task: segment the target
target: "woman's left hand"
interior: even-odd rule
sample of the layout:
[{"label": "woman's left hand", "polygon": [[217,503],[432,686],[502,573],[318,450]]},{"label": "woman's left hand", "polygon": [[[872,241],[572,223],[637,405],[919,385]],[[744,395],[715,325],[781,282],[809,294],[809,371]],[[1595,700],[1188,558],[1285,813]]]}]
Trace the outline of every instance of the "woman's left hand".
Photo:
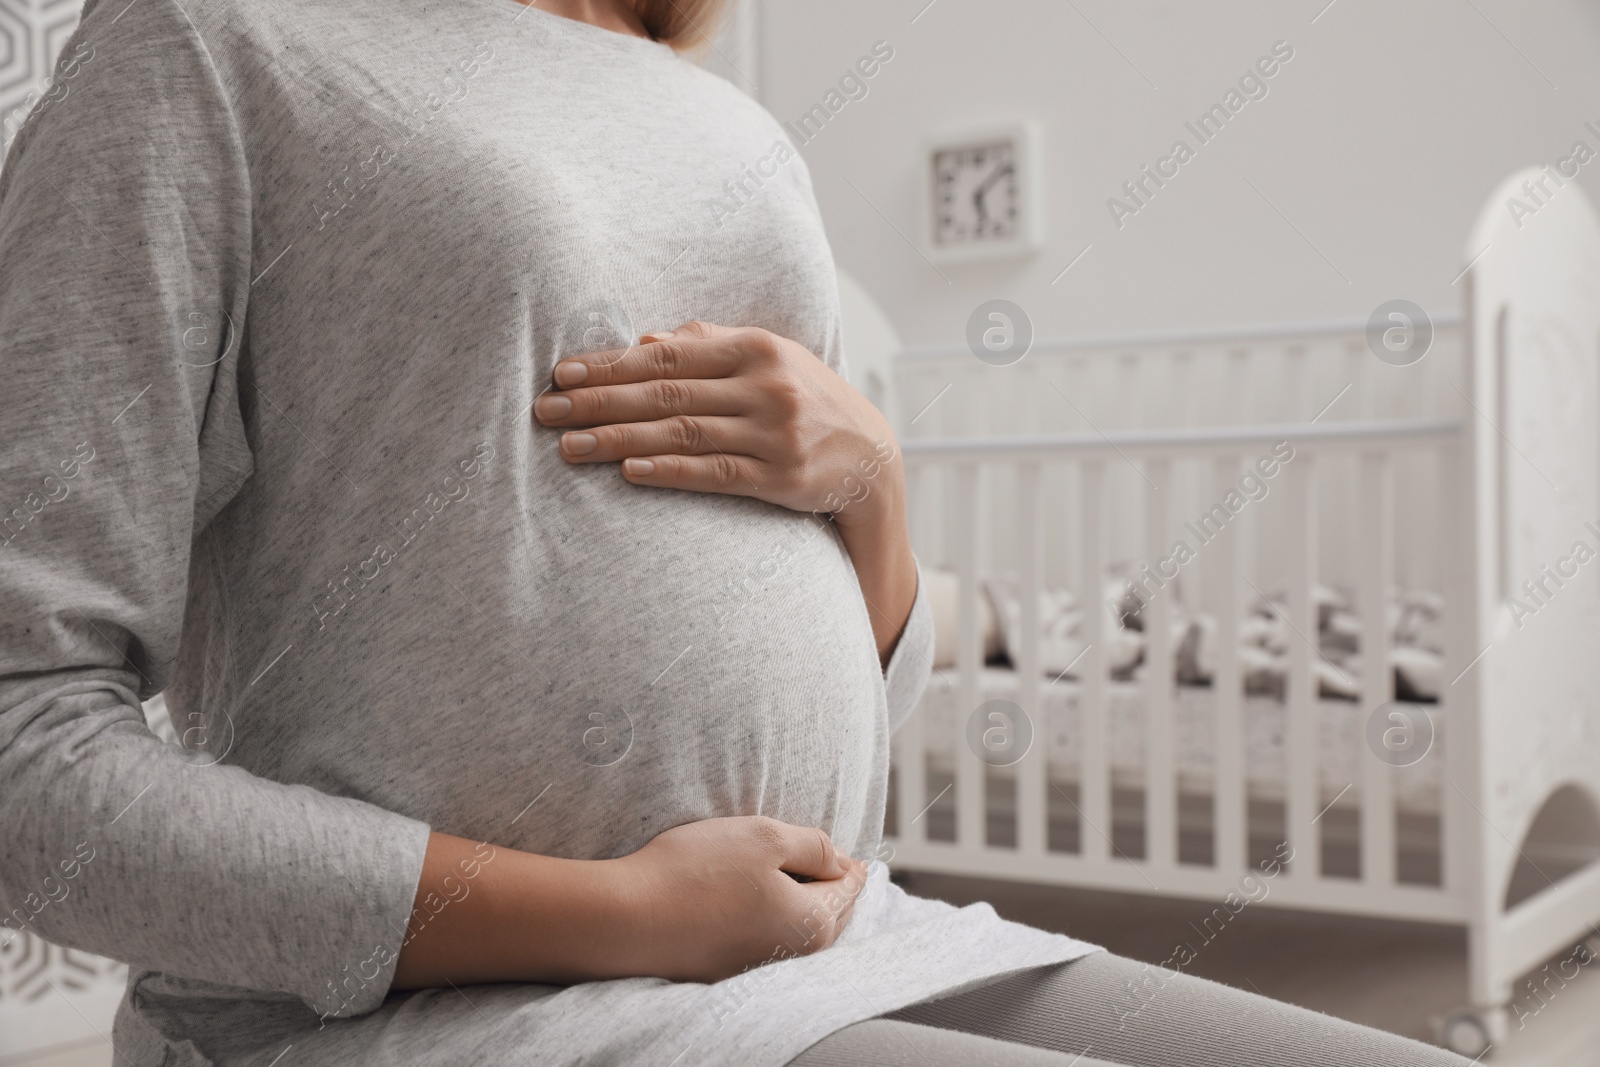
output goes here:
[{"label": "woman's left hand", "polygon": [[537,399],[534,415],[545,426],[574,428],[560,437],[560,454],[572,463],[622,462],[623,477],[639,485],[754,497],[796,511],[830,514],[856,570],[881,662],[888,664],[917,592],[917,571],[906,528],[904,478],[900,454],[887,421],[863,396],[802,345],[757,328],[735,329],[693,321],[666,334],[649,334],[628,350],[589,353],[564,359],[552,371],[556,390]]},{"label": "woman's left hand", "polygon": [[797,511],[831,513],[842,527],[903,511],[903,476],[894,436],[886,420],[868,400],[803,346],[759,328],[732,328],[693,321],[666,334],[646,334],[637,347],[572,356],[555,365],[555,389],[536,400],[533,414],[544,426],[573,428],[559,439],[561,456],[573,463],[622,462],[622,475],[633,484],[754,497]]}]

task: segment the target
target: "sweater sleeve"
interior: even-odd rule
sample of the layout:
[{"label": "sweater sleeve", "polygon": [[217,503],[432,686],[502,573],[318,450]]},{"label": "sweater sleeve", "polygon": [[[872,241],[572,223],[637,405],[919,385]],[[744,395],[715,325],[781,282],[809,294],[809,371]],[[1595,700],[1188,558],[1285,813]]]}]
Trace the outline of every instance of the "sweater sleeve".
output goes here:
[{"label": "sweater sleeve", "polygon": [[912,607],[898,642],[885,669],[885,682],[888,704],[888,715],[891,734],[898,729],[912,713],[932,674],[934,646],[933,617],[919,561],[917,590]]},{"label": "sweater sleeve", "polygon": [[238,392],[253,257],[250,176],[230,100],[200,34],[175,0],[88,1],[81,24],[64,46],[53,84],[17,132],[0,177],[0,546],[0,923],[162,973],[302,1000],[317,1012],[341,1017],[372,1010],[386,995],[420,875],[428,826],[363,802],[258,778],[206,751],[224,747],[187,730],[188,750],[163,743],[146,728],[139,702],[165,688],[177,660],[192,544],[252,472]]}]

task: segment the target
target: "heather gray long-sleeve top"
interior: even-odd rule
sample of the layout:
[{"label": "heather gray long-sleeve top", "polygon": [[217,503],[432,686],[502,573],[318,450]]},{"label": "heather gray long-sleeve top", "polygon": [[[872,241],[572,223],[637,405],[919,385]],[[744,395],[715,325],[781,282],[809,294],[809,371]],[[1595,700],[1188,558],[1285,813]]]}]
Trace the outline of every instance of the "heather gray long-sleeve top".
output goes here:
[{"label": "heather gray long-sleeve top", "polygon": [[[910,1002],[1093,947],[967,908],[907,896],[879,864],[838,944],[713,986],[643,978],[560,987],[526,984],[390,993],[393,963],[409,921],[429,829],[566,858],[621,857],[682,822],[757,812],[826,830],[855,857],[873,859],[881,838],[890,732],[910,713],[930,669],[931,617],[921,593],[889,667],[881,671],[855,572],[832,528],[766,502],[629,486],[614,466],[569,466],[528,412],[558,358],[694,319],[772,329],[843,367],[833,265],[804,165],[766,111],[661,45],[495,0],[89,0],[48,93],[15,138],[0,189],[0,914],[52,940],[130,961],[133,970],[114,1036],[121,1055],[140,1064],[308,1064],[783,1063],[828,1032]],[[163,691],[184,747],[162,743],[145,725],[138,704]]]}]

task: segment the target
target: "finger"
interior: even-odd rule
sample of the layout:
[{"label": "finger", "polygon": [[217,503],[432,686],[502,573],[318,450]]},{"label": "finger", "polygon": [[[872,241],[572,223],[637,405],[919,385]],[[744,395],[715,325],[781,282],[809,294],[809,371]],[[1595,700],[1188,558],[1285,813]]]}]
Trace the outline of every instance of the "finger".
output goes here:
[{"label": "finger", "polygon": [[767,331],[756,329],[736,329],[692,322],[667,334],[646,334],[640,344],[621,350],[607,350],[576,355],[558,362],[552,374],[557,388],[635,383],[665,378],[720,378],[732,375],[751,351],[763,351],[776,341]]},{"label": "finger", "polygon": [[651,422],[615,424],[563,433],[559,445],[562,456],[572,462],[613,462],[630,457],[654,457],[667,454],[685,456],[739,452],[759,444],[745,419],[717,416],[689,416],[679,415]]},{"label": "finger", "polygon": [[626,458],[622,465],[624,477],[633,484],[707,493],[750,496],[759,493],[762,480],[760,461],[748,455],[728,452],[715,452],[699,455],[658,455]]},{"label": "finger", "polygon": [[869,870],[866,864],[847,857],[844,873],[832,878],[820,878],[798,883],[795,888],[823,898],[834,892],[852,904],[864,888],[869,876]]},{"label": "finger", "polygon": [[724,380],[663,379],[655,381],[623,385],[577,388],[544,394],[534,404],[534,414],[540,423],[549,426],[593,426],[617,423],[647,422],[677,415],[740,415],[749,409],[749,393]]},{"label": "finger", "polygon": [[847,854],[835,845],[826,831],[815,827],[803,827],[774,820],[766,820],[777,851],[777,866],[782,870],[819,879],[838,879],[849,873],[851,861]]},{"label": "finger", "polygon": [[800,923],[808,941],[815,942],[815,947],[822,948],[834,942],[847,924],[867,881],[865,865],[856,865],[841,878],[833,880],[820,880],[796,886],[805,901],[806,912]]},{"label": "finger", "polygon": [[739,329],[700,320],[694,320],[682,324],[671,330],[648,332],[641,335],[641,341],[654,341],[673,337],[701,339],[732,335],[741,332]]}]

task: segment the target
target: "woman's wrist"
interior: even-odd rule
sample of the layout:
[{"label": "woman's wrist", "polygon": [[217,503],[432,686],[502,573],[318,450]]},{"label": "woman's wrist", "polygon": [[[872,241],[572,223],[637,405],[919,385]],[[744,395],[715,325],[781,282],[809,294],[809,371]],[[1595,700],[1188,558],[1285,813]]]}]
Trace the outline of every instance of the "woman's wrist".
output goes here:
[{"label": "woman's wrist", "polygon": [[832,513],[835,523],[841,530],[863,528],[892,532],[896,526],[905,527],[906,482],[903,457],[897,441],[887,421],[874,409],[869,409],[871,420],[868,426],[858,429],[856,443],[852,445],[844,471],[824,501],[824,508]]},{"label": "woman's wrist", "polygon": [[911,611],[917,589],[917,569],[903,517],[897,520],[890,516],[875,524],[839,525],[839,532],[855,567],[866,605],[881,663],[887,665]]},{"label": "woman's wrist", "polygon": [[873,475],[864,479],[865,492],[834,514],[835,525],[855,568],[869,615],[881,664],[887,665],[911,610],[917,589],[917,570],[906,517],[904,468],[901,456],[890,435],[876,450]]}]

